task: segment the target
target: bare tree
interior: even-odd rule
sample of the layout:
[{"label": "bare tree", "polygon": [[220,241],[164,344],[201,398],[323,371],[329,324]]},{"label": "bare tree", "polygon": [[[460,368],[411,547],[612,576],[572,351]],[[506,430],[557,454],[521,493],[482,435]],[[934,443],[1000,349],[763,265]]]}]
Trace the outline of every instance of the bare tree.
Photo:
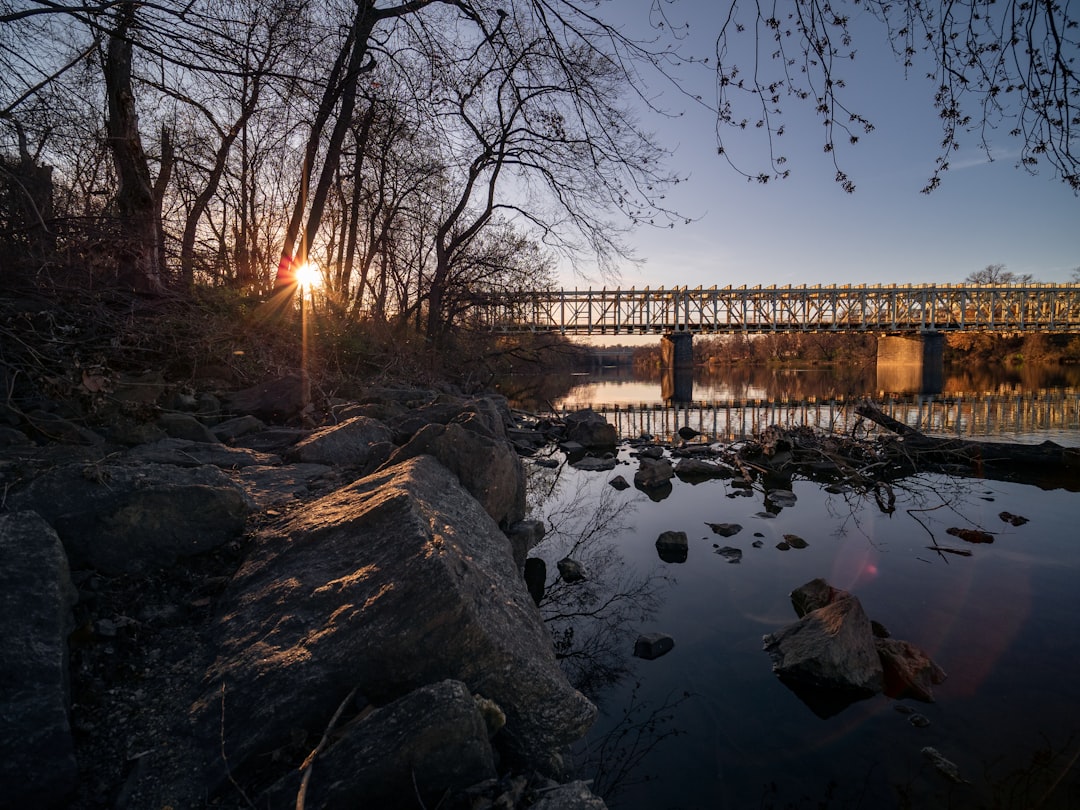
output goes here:
[{"label": "bare tree", "polygon": [[[964,4],[881,0],[852,0],[850,6],[821,0],[791,0],[782,4],[743,4],[731,0],[716,40],[714,63],[718,90],[718,133],[720,153],[744,175],[762,182],[788,175],[786,161],[777,144],[785,132],[783,105],[792,100],[810,105],[824,125],[824,150],[833,156],[837,181],[849,192],[855,187],[835,156],[840,145],[857,143],[874,125],[847,102],[844,69],[858,70],[858,47],[877,47],[877,42],[856,41],[851,16],[867,13],[881,23],[881,32],[905,70],[924,71],[931,83],[932,101],[942,124],[941,151],[923,192],[935,190],[965,136],[970,133],[989,157],[993,156],[989,137],[996,129],[1007,133],[1021,148],[1020,165],[1031,172],[1045,164],[1073,190],[1080,192],[1080,155],[1077,150],[1077,134],[1080,123],[1080,81],[1076,58],[1080,43],[1080,20],[1068,3],[982,0]],[[732,129],[762,129],[769,143],[769,167],[744,170],[732,160],[724,134]],[[654,11],[661,12],[669,3],[655,0]]]},{"label": "bare tree", "polygon": [[1006,269],[1006,265],[998,263],[987,265],[984,269],[970,273],[964,280],[965,283],[990,285],[1027,284],[1034,282],[1033,276],[1029,274],[1016,274]]}]

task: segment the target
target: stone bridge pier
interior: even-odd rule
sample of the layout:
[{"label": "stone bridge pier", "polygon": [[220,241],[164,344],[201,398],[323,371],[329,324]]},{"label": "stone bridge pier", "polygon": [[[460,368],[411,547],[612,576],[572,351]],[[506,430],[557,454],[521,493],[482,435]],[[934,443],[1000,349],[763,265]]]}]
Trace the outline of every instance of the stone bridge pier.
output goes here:
[{"label": "stone bridge pier", "polygon": [[878,390],[883,392],[932,394],[941,392],[943,388],[944,366],[943,356],[944,336],[942,332],[927,332],[917,334],[895,335],[883,335],[878,337],[876,370]]},{"label": "stone bridge pier", "polygon": [[662,395],[665,402],[691,402],[693,397],[693,370],[692,333],[687,331],[666,333],[661,337]]}]

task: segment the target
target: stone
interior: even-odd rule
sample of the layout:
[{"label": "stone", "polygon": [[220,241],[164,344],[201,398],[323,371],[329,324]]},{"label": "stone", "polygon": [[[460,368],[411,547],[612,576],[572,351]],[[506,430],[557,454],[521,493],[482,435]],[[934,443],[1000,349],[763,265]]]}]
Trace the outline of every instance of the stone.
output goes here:
[{"label": "stone", "polygon": [[794,493],[789,490],[777,490],[770,490],[766,495],[766,502],[778,508],[792,507],[796,504],[797,499]]},{"label": "stone", "polygon": [[689,441],[701,435],[699,431],[688,426],[683,426],[679,428],[677,432],[680,438]]},{"label": "stone", "polygon": [[8,499],[12,509],[34,509],[57,531],[73,567],[90,568],[107,574],[142,573],[171,565],[181,558],[206,552],[238,537],[255,506],[239,485],[220,469],[206,465],[187,469],[165,464],[112,462],[65,464],[49,470]]},{"label": "stone", "polygon": [[852,597],[849,592],[835,588],[822,578],[816,578],[793,590],[789,596],[796,614],[800,618],[819,608],[825,607],[839,600]]},{"label": "stone", "polygon": [[994,536],[990,533],[982,530],[951,527],[946,529],[946,533],[950,535],[955,536],[966,542],[977,544],[990,544],[994,542]]},{"label": "stone", "polygon": [[743,527],[739,524],[733,523],[711,523],[705,522],[714,533],[725,537],[729,537],[733,536],[741,531]]},{"label": "stone", "polygon": [[660,560],[671,563],[684,563],[688,557],[688,539],[686,533],[681,531],[665,531],[660,534],[655,544]]},{"label": "stone", "polygon": [[790,548],[799,549],[804,549],[808,547],[808,543],[804,539],[797,535],[793,534],[784,534],[783,537],[784,541],[788,544]]},{"label": "stone", "polygon": [[717,463],[701,459],[687,457],[678,459],[674,467],[674,473],[681,480],[693,483],[714,479],[731,477],[732,473],[730,468]]},{"label": "stone", "polygon": [[44,411],[38,410],[25,414],[25,419],[32,432],[44,441],[52,443],[95,446],[104,444],[104,438],[95,432],[59,415]]},{"label": "stone", "polygon": [[660,657],[674,648],[674,639],[667,634],[656,632],[652,633],[639,635],[635,642],[634,656],[647,660],[653,660]]},{"label": "stone", "polygon": [[447,425],[431,424],[418,431],[408,443],[394,451],[380,469],[386,469],[422,454],[433,455],[446,468],[455,474],[460,482],[500,525],[509,526],[525,517],[525,478],[521,463],[512,445],[506,441],[487,437],[466,429],[460,425],[451,423]]},{"label": "stone", "polygon": [[566,440],[576,442],[586,449],[596,448],[613,447],[618,441],[617,429],[612,425],[601,415],[596,413],[590,409],[584,409],[579,411],[567,414],[564,418]]},{"label": "stone", "polygon": [[211,444],[219,441],[212,431],[196,417],[187,413],[174,413],[168,412],[160,415],[157,420],[157,424],[169,437]]},{"label": "stone", "polygon": [[336,471],[331,466],[316,464],[292,464],[277,466],[245,466],[234,471],[231,476],[242,488],[247,495],[261,510],[291,502],[297,498],[311,494],[313,482],[336,477]]},{"label": "stone", "polygon": [[630,487],[630,485],[622,475],[617,475],[608,482],[610,486],[618,491],[622,491]]},{"label": "stone", "polygon": [[640,459],[640,465],[634,476],[634,483],[636,487],[645,490],[658,489],[669,485],[675,471],[670,461],[666,459],[652,460],[654,459]]},{"label": "stone", "polygon": [[658,445],[648,445],[639,448],[635,453],[637,457],[642,458],[659,459],[664,457],[664,448]]},{"label": "stone", "polygon": [[391,430],[381,422],[361,416],[356,416],[336,425],[317,430],[293,446],[286,455],[290,461],[322,464],[345,467],[363,467],[369,459],[372,445],[379,442],[389,442],[393,436]]},{"label": "stone", "polygon": [[883,686],[883,669],[874,641],[869,621],[857,597],[849,596],[809,612],[796,622],[763,638],[764,648],[772,660],[774,672],[784,681],[815,688],[849,693],[859,698],[879,693]]},{"label": "stone", "polygon": [[967,780],[963,779],[957,765],[943,756],[939,751],[932,747],[927,746],[921,749],[921,753],[933,766],[936,770],[940,773],[949,781],[958,784],[968,784]]},{"label": "stone", "polygon": [[75,787],[78,773],[69,721],[70,695],[68,679],[68,638],[74,627],[72,611],[78,595],[71,581],[68,565],[58,534],[38,515],[27,510],[0,515],[0,630],[5,644],[0,661],[0,795],[6,807],[59,807]]},{"label": "stone", "polygon": [[250,414],[270,422],[285,421],[298,416],[307,408],[310,402],[310,384],[306,374],[302,372],[286,375],[240,391],[228,393],[222,396],[223,407],[236,414]]},{"label": "stone", "polygon": [[999,512],[999,519],[1015,527],[1021,526],[1029,522],[1028,518],[1019,515],[1013,514],[1007,511]]},{"label": "stone", "polygon": [[740,563],[743,555],[743,553],[740,549],[728,546],[717,548],[715,553],[725,558],[729,564],[736,564]]},{"label": "stone", "polygon": [[587,456],[571,462],[570,466],[576,469],[584,471],[606,471],[614,469],[617,464],[617,460],[614,455],[609,455],[604,457]]},{"label": "stone", "polygon": [[[429,684],[452,678],[497,703],[507,716],[501,743],[523,762],[548,762],[548,753],[580,738],[595,720],[596,707],[570,686],[556,661],[550,637],[514,563],[504,534],[453,474],[431,456],[421,455],[359,480],[315,501],[262,532],[251,554],[220,597],[213,635],[219,655],[206,674],[204,693],[191,709],[203,756],[191,766],[203,769],[217,786],[224,784],[229,769],[242,770],[268,752],[286,746],[297,728],[320,735],[343,695],[355,688],[379,706]],[[229,719],[222,727],[222,699]]]},{"label": "stone", "polygon": [[[451,679],[421,687],[349,723],[344,723],[330,745],[314,760],[304,800],[307,807],[331,810],[364,807],[400,807],[403,797],[415,798],[425,807],[435,807],[444,795],[458,793],[475,784],[497,776],[486,721],[475,698],[464,684]],[[296,770],[264,793],[256,805],[271,807],[294,806],[303,774]]]},{"label": "stone", "polygon": [[562,559],[557,562],[557,568],[562,579],[568,583],[574,583],[582,581],[586,579],[586,575],[583,566],[577,561],[568,557]]},{"label": "stone", "polygon": [[204,465],[212,465],[223,469],[234,470],[252,466],[269,466],[281,464],[281,460],[279,456],[245,448],[229,447],[215,440],[210,443],[181,438],[166,438],[132,448],[123,456],[124,461],[174,465],[184,467],[196,467]]},{"label": "stone", "polygon": [[235,440],[243,436],[263,430],[266,426],[264,422],[254,415],[248,414],[228,419],[215,425],[210,429],[219,441],[227,443]]},{"label": "stone", "polygon": [[910,698],[926,702],[934,702],[932,686],[942,684],[947,677],[945,672],[929,658],[925,652],[909,642],[891,638],[874,637],[875,644],[883,667],[885,694],[895,699]]}]

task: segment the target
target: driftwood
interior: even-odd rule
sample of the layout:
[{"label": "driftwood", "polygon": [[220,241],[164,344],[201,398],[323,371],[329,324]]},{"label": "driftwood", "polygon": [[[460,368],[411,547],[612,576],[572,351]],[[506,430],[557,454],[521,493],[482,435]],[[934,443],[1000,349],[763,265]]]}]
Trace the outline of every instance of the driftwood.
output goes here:
[{"label": "driftwood", "polygon": [[919,431],[888,416],[869,403],[860,403],[855,410],[859,415],[896,434],[899,438],[892,442],[891,454],[904,456],[912,461],[915,467],[925,463],[965,463],[975,465],[1000,465],[1019,466],[1038,465],[1041,471],[1057,470],[1062,471],[1071,470],[1080,476],[1080,448],[1064,447],[1051,441],[1045,441],[1039,444],[1008,443],[933,437],[927,436]]}]

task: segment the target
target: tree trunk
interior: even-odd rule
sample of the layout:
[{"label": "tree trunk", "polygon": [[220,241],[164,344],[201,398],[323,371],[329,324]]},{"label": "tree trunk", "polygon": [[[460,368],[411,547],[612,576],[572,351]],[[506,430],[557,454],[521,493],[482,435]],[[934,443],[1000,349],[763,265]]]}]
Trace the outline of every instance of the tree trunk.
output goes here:
[{"label": "tree trunk", "polygon": [[116,29],[110,34],[105,65],[105,79],[108,111],[107,134],[118,177],[118,188],[115,200],[119,224],[121,244],[117,246],[118,276],[121,283],[141,292],[161,292],[164,288],[163,232],[161,224],[160,199],[156,197],[146,155],[141,142],[132,83],[132,45],[128,33],[134,21],[135,4],[125,3],[119,8]]}]

